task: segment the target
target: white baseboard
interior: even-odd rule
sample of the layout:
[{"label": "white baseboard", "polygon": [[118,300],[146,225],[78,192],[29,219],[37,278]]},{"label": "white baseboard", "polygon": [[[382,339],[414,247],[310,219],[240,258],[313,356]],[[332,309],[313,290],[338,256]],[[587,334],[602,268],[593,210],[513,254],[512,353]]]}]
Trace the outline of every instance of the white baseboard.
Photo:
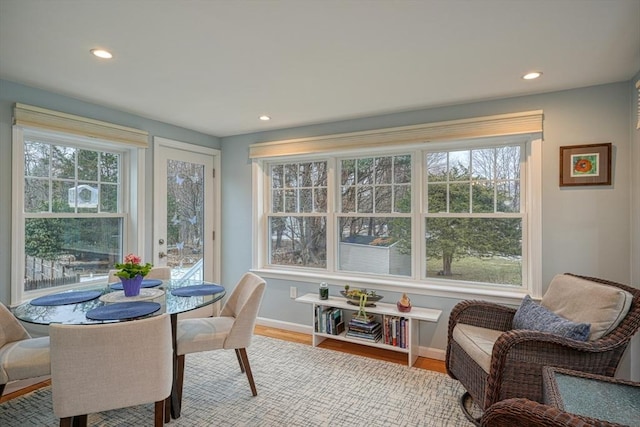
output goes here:
[{"label": "white baseboard", "polygon": [[[311,335],[313,331],[311,326],[302,325],[295,323],[287,322],[271,319],[258,317],[256,323],[261,326],[270,327],[294,332],[303,333]],[[418,356],[444,361],[445,359],[446,351],[441,349],[425,347],[419,347],[418,352]]]},{"label": "white baseboard", "polygon": [[261,326],[270,327],[294,332],[303,333],[311,335],[312,333],[312,327],[295,323],[288,322],[258,317],[256,323]]},{"label": "white baseboard", "polygon": [[420,357],[423,357],[437,360],[444,361],[446,356],[446,350],[439,349],[426,347],[419,347],[418,353]]}]

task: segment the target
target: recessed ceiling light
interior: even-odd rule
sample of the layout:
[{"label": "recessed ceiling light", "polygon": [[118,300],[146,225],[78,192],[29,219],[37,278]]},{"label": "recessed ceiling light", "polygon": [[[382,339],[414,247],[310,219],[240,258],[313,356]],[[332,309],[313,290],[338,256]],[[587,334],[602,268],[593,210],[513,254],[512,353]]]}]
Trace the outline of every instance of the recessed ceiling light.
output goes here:
[{"label": "recessed ceiling light", "polygon": [[268,121],[272,118],[271,117],[266,115],[262,115],[258,118],[262,121]]},{"label": "recessed ceiling light", "polygon": [[542,74],[542,72],[535,71],[526,74],[521,77],[526,80],[531,80],[539,78]]},{"label": "recessed ceiling light", "polygon": [[91,49],[90,53],[91,52],[94,56],[105,59],[111,59],[113,56],[110,52],[102,49]]}]

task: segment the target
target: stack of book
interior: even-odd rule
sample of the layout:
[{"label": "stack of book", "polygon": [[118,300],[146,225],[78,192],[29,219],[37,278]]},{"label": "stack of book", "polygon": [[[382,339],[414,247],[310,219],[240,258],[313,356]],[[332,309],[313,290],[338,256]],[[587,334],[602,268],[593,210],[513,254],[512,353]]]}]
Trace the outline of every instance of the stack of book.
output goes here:
[{"label": "stack of book", "polygon": [[362,316],[355,314],[349,322],[346,336],[355,338],[359,338],[371,341],[376,342],[382,337],[382,328],[380,323],[376,321],[372,315]]},{"label": "stack of book", "polygon": [[338,335],[344,331],[345,327],[343,319],[343,313],[341,309],[333,307],[326,307],[318,306],[316,314],[316,324],[315,326],[316,332],[324,333],[334,335]]},{"label": "stack of book", "polygon": [[383,318],[383,343],[407,349],[408,323],[404,317],[392,316],[385,315]]}]

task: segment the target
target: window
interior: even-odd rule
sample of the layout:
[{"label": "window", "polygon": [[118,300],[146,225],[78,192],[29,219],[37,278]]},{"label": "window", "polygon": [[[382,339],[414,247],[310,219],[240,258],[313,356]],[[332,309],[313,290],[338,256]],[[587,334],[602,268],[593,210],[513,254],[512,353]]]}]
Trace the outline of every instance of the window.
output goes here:
[{"label": "window", "polygon": [[[345,284],[349,283],[379,289],[435,290],[441,295],[450,292],[503,296],[529,294],[540,296],[540,241],[540,220],[540,193],[541,113],[536,112],[479,119],[472,125],[465,121],[314,138],[257,144],[250,148],[254,160],[255,208],[257,243],[254,252],[254,267],[266,275]],[[427,135],[441,135],[426,144],[421,138]],[[446,136],[458,133],[466,135],[456,140]]]},{"label": "window", "polygon": [[340,207],[338,217],[338,270],[388,275],[411,276],[411,178],[412,162],[411,154],[404,154],[340,159]]},{"label": "window", "polygon": [[300,266],[311,268],[326,268],[326,229],[327,207],[327,161],[309,161],[307,162],[280,163],[270,164],[270,212],[268,216],[270,242],[269,265]]},{"label": "window", "polygon": [[121,143],[112,143],[45,130],[15,126],[14,131],[13,161],[14,181],[14,231],[13,240],[12,303],[19,303],[24,299],[83,283],[92,284],[106,282],[108,272],[115,262],[120,262],[126,250],[138,250],[131,245],[137,240],[133,227],[136,211],[131,212],[129,197],[136,194],[132,172],[137,169],[131,167],[137,157],[137,150]]},{"label": "window", "polygon": [[427,151],[425,155],[426,172],[424,176],[426,193],[424,214],[425,228],[426,276],[449,280],[521,286],[522,280],[523,208],[521,204],[520,173],[524,151],[520,145],[505,145],[507,146],[445,151]]}]

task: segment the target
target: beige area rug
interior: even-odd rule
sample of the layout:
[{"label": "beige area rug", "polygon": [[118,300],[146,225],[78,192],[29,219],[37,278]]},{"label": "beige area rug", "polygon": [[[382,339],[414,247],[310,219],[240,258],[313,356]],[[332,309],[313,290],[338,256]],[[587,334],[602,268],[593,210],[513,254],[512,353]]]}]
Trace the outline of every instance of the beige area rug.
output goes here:
[{"label": "beige area rug", "polygon": [[[253,398],[245,375],[241,373],[233,350],[209,352],[187,355],[182,414],[178,420],[171,420],[168,426],[452,426],[471,426],[458,407],[457,399],[464,391],[459,383],[443,374],[348,354],[255,335],[248,352],[259,395]],[[0,405],[0,426],[57,426],[59,421],[53,414],[50,388],[47,387]],[[89,425],[94,426],[153,426],[153,405],[150,404],[89,415]]]}]

